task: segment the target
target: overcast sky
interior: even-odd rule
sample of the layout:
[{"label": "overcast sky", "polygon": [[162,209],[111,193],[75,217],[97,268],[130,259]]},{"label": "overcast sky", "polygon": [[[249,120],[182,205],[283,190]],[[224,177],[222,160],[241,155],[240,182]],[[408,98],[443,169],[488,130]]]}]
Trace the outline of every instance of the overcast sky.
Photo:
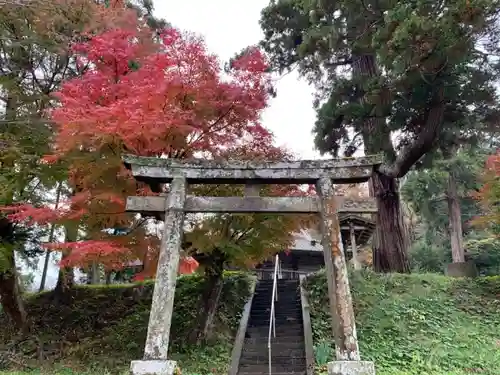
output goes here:
[{"label": "overcast sky", "polygon": [[[197,33],[204,37],[210,52],[215,53],[222,61],[226,61],[247,46],[258,43],[262,36],[259,22],[261,10],[268,5],[269,0],[186,0],[180,1],[154,0],[155,12],[156,16],[163,18],[174,26],[179,28]],[[277,80],[277,87],[278,97],[272,100],[262,119],[264,125],[273,131],[279,145],[285,145],[299,157],[305,159],[312,159],[319,158],[319,154],[314,151],[313,138],[311,131],[315,120],[315,113],[312,108],[313,90],[307,83],[298,79],[297,73],[293,72]]]}]

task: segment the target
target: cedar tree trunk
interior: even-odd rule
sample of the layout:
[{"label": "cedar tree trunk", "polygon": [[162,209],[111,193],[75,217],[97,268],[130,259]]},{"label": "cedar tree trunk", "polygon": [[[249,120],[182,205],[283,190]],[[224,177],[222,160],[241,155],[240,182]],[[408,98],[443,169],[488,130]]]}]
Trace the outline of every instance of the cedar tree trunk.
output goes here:
[{"label": "cedar tree trunk", "polygon": [[[408,254],[408,246],[407,231],[404,225],[397,180],[379,173],[374,173],[371,183],[371,194],[376,198],[378,210],[376,217],[376,229],[373,240],[373,267],[376,272],[391,272],[410,273]],[[395,159],[395,153],[390,136],[390,131],[385,123],[384,104],[389,104],[389,98],[381,94],[380,113],[376,111],[362,124],[362,130],[366,154],[372,154],[383,153],[391,161]],[[361,81],[378,76],[379,72],[374,55],[369,52],[353,54],[353,72]],[[364,97],[359,100],[364,104]]]},{"label": "cedar tree trunk", "polygon": [[373,267],[376,272],[393,272],[410,273],[410,265],[407,253],[408,246],[407,231],[404,223],[401,206],[397,180],[378,173],[374,173],[371,183],[374,197],[376,198],[378,210],[376,217],[376,233],[374,234],[373,249]]},{"label": "cedar tree trunk", "polygon": [[451,242],[452,260],[455,263],[465,262],[465,257],[464,253],[462,223],[460,202],[457,189],[457,182],[453,171],[450,171],[449,174],[447,192],[447,199],[449,214],[449,230]]}]

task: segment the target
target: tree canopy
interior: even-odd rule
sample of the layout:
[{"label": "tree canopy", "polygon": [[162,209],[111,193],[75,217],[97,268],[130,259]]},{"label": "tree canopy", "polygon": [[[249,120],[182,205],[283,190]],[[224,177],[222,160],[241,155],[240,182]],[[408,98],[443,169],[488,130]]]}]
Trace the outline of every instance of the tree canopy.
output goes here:
[{"label": "tree canopy", "polygon": [[366,154],[383,153],[387,159],[373,180],[373,194],[379,201],[377,241],[375,248],[375,267],[380,270],[404,272],[410,270],[406,254],[407,242],[401,218],[396,178],[402,177],[438,145],[448,148],[462,138],[468,138],[479,129],[493,129],[498,112],[495,88],[498,78],[498,26],[499,5],[497,1],[484,0],[434,2],[425,0],[413,2],[381,1],[323,1],[277,0],[262,11],[261,25],[264,32],[263,46],[271,59],[272,66],[281,71],[297,67],[301,75],[306,77],[319,89],[316,101],[317,118],[314,130],[316,146],[322,153],[353,155],[357,150]]}]

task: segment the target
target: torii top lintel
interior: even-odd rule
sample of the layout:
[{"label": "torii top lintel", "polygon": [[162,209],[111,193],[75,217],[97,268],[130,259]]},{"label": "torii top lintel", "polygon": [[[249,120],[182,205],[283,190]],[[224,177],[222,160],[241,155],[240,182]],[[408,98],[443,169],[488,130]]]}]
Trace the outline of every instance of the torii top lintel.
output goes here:
[{"label": "torii top lintel", "polygon": [[185,177],[189,183],[218,184],[223,183],[228,184],[241,184],[251,182],[265,184],[313,184],[321,178],[330,178],[334,184],[366,182],[372,175],[374,168],[383,163],[383,156],[379,155],[351,158],[344,158],[320,160],[306,160],[287,162],[267,162],[223,160],[189,159],[184,160],[146,157],[140,157],[132,155],[124,155],[123,160],[127,168],[131,169],[133,176],[138,180],[146,182],[153,181],[163,183],[170,183],[174,177]]}]

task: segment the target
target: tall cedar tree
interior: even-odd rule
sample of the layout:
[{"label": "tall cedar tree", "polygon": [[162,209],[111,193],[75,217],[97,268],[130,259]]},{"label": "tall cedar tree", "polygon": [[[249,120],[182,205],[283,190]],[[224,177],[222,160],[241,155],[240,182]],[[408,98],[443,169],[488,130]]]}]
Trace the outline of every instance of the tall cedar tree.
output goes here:
[{"label": "tall cedar tree", "polygon": [[457,136],[459,128],[463,132],[473,131],[475,126],[489,122],[496,111],[496,99],[494,85],[498,76],[498,65],[494,57],[498,54],[498,19],[500,8],[498,0],[400,1],[372,0],[353,1],[343,0],[331,2],[319,0],[274,0],[262,12],[261,24],[265,37],[263,44],[275,68],[281,71],[295,67],[318,87],[317,116],[315,130],[317,146],[321,152],[336,154],[343,148],[348,156],[360,149],[366,154],[383,153],[387,162],[380,167],[372,180],[372,194],[376,197],[379,210],[377,215],[378,227],[374,240],[374,268],[379,271],[410,272],[407,251],[408,243],[399,198],[398,179],[404,175],[439,143],[445,142],[444,135]]},{"label": "tall cedar tree", "polygon": [[[479,189],[480,184],[479,177],[487,157],[490,150],[476,147],[468,147],[457,150],[456,154],[451,157],[443,153],[434,155],[432,167],[413,171],[407,174],[401,192],[403,199],[411,205],[411,209],[418,216],[420,223],[413,233],[419,240],[433,238],[432,243],[437,247],[441,242],[445,248],[451,248],[451,261],[456,262],[463,262],[465,258],[465,247],[463,238],[470,230],[469,219],[480,211],[478,202],[471,197],[470,192]],[[431,229],[422,233],[424,226]],[[442,256],[448,261],[448,252]]]}]

